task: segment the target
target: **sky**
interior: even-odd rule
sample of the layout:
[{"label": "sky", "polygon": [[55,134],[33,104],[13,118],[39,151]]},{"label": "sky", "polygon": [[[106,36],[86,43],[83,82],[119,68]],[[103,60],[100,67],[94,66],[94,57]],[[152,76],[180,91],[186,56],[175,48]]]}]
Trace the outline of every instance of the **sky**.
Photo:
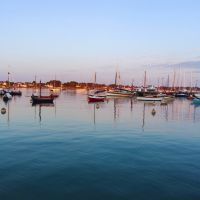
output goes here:
[{"label": "sky", "polygon": [[153,84],[157,83],[159,79],[166,78],[169,73],[171,78],[172,73],[177,69],[177,73],[188,74],[192,71],[193,77],[193,81],[199,79],[200,73],[200,28],[199,24],[200,16],[200,1],[196,0],[96,0],[53,0],[0,0],[0,80],[6,80],[8,70],[13,81],[33,81],[36,74],[38,79],[45,81],[56,78],[66,82],[71,80],[87,82],[94,80],[94,73],[97,72],[97,82],[108,83],[113,83],[116,70],[120,72],[122,84],[128,84],[133,81],[137,84],[141,84],[143,80],[144,70],[146,70],[149,82]]}]

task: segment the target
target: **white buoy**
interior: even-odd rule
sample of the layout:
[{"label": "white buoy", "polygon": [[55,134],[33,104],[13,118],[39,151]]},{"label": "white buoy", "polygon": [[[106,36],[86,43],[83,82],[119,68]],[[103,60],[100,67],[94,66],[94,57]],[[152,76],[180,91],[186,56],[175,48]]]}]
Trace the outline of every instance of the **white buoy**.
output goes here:
[{"label": "white buoy", "polygon": [[1,110],[1,114],[5,114],[6,112],[6,108],[2,108]]}]

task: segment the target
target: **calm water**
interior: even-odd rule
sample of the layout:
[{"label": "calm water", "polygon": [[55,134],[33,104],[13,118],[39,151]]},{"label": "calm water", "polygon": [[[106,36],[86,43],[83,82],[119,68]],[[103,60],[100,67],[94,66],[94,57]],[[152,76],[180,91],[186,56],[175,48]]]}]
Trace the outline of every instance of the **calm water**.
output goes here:
[{"label": "calm water", "polygon": [[[0,108],[6,107],[8,112],[4,115],[0,115],[0,199],[4,200],[9,199],[31,200],[50,199],[97,200],[114,199],[147,200],[151,199],[174,200],[200,199],[200,107],[195,107],[187,100],[176,100],[167,106],[153,105],[125,98],[117,99],[110,99],[106,102],[97,104],[87,104],[85,91],[65,91],[55,102],[54,106],[32,106],[30,100],[31,90],[23,90],[23,96],[15,98],[6,105],[0,98]],[[151,112],[154,107],[157,115],[152,116]]]}]

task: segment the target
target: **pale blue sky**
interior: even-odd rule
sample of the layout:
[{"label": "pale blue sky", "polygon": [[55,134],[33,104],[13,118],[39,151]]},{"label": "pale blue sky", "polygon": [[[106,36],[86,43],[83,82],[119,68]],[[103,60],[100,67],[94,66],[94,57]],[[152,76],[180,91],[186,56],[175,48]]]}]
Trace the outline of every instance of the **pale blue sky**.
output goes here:
[{"label": "pale blue sky", "polygon": [[37,73],[38,78],[45,80],[52,79],[56,74],[58,78],[67,81],[72,80],[89,81],[92,79],[92,75],[96,70],[98,80],[109,83],[113,81],[116,68],[121,71],[123,81],[129,83],[133,78],[136,80],[143,75],[144,68],[148,70],[158,77],[160,71],[155,69],[154,65],[162,65],[178,63],[189,61],[196,61],[200,60],[200,24],[200,1],[196,0],[156,0],[102,0],[96,1],[82,0],[65,1],[58,0],[52,1],[48,0],[35,0],[31,1],[19,0],[0,0],[0,80],[5,79],[7,70],[11,71],[13,80],[32,80]]}]

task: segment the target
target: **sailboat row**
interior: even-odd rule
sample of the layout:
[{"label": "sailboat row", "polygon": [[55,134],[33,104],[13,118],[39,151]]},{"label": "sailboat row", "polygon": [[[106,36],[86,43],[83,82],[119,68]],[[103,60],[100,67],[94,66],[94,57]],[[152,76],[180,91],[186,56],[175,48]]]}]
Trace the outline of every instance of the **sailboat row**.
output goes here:
[{"label": "sailboat row", "polygon": [[[131,97],[135,94],[132,90],[128,90],[120,87],[118,84],[118,79],[119,75],[116,71],[115,80],[115,88],[114,88],[111,90],[105,91],[107,90],[98,90],[97,88],[93,88],[95,89],[89,91],[88,96],[88,102],[99,102],[104,101],[106,97]],[[95,76],[94,87],[96,84],[96,74],[95,72]]]},{"label": "sailboat row", "polygon": [[[104,91],[96,89],[89,91],[88,97],[88,101],[91,102],[95,102],[104,101],[106,97],[132,97],[136,95],[140,94],[137,98],[138,101],[162,101],[164,96],[156,94],[156,92],[154,92],[154,88],[150,88],[151,92],[149,93],[148,89],[146,86],[146,72],[145,70],[144,85],[144,86],[140,92],[135,90],[133,90],[133,86],[131,90],[120,87],[120,86],[118,83],[118,77],[120,77],[120,76],[116,71],[115,80],[115,86],[113,89],[106,91],[106,90]],[[95,75],[95,81],[94,85],[96,85],[96,72]]]}]

